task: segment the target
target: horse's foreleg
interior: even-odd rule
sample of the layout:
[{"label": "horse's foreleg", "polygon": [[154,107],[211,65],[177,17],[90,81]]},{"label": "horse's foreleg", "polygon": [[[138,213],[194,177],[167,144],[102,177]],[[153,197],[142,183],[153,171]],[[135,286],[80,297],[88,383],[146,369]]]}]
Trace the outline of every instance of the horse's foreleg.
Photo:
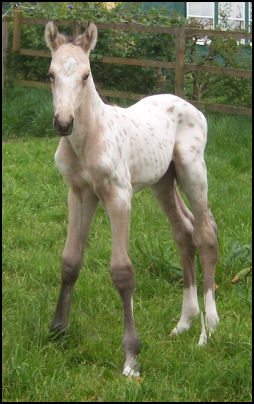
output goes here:
[{"label": "horse's foreleg", "polygon": [[124,320],[124,330],[123,345],[126,358],[123,371],[123,374],[138,377],[140,374],[140,367],[136,358],[140,351],[141,344],[136,331],[133,313],[133,296],[135,281],[134,272],[131,261],[129,257],[129,243],[130,219],[131,197],[127,191],[114,189],[112,193],[103,196],[102,200],[110,219],[112,234],[112,252],[110,269],[113,282],[120,295],[123,304]]},{"label": "horse's foreleg", "polygon": [[73,190],[70,186],[68,197],[68,230],[66,243],[62,255],[61,284],[60,294],[54,318],[51,327],[52,332],[57,333],[67,328],[73,290],[74,286],[79,274],[82,265],[84,249],[92,219],[97,206],[98,200],[96,196],[92,192],[88,186],[81,190]]}]

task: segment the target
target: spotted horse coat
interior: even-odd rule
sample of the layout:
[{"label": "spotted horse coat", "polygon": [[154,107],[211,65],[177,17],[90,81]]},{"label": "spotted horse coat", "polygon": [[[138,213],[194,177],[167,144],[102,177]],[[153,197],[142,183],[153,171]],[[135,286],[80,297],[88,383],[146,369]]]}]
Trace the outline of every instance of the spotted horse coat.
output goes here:
[{"label": "spotted horse coat", "polygon": [[[127,376],[140,376],[140,366],[137,358],[140,351],[141,344],[136,330],[133,312],[134,271],[129,252],[129,241],[131,200],[133,193],[145,187],[150,187],[171,224],[174,237],[179,249],[183,268],[184,286],[182,313],[179,321],[173,329],[170,335],[178,334],[189,329],[193,320],[199,313],[195,272],[195,254],[198,249],[204,273],[205,320],[199,342],[201,346],[207,341],[206,328],[211,334],[219,323],[214,294],[214,275],[218,253],[217,228],[209,207],[207,194],[208,190],[206,166],[204,160],[204,154],[207,138],[207,124],[204,115],[188,102],[174,95],[164,94],[147,97],[127,108],[107,105],[102,100],[95,89],[89,59],[89,53],[95,46],[97,39],[97,28],[93,23],[89,22],[83,35],[79,35],[72,41],[59,33],[54,23],[50,22],[46,25],[45,37],[52,54],[52,59],[49,71],[52,88],[54,107],[54,128],[61,138],[55,157],[56,164],[69,187],[68,202],[68,230],[66,243],[62,254],[61,289],[51,331],[57,333],[67,328],[73,290],[81,268],[84,250],[90,225],[99,200],[103,204],[110,220],[112,233],[112,252],[110,264],[110,271],[113,282],[122,300],[124,316],[124,332],[123,343],[125,358],[123,373]],[[190,202],[192,213],[186,206],[177,190],[176,179]]]}]

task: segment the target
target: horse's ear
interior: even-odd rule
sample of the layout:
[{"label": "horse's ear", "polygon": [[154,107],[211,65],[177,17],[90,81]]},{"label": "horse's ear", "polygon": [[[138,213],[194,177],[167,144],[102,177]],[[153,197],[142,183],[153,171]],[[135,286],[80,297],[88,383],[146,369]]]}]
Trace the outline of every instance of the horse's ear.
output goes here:
[{"label": "horse's ear", "polygon": [[45,40],[47,45],[50,49],[52,53],[58,49],[62,44],[66,42],[66,39],[64,35],[59,34],[55,22],[50,21],[50,22],[47,23],[45,30]]},{"label": "horse's ear", "polygon": [[93,22],[89,21],[86,26],[86,27],[85,31],[83,35],[79,36],[75,42],[76,44],[81,46],[85,52],[89,52],[94,49],[97,41],[97,28],[95,24]]}]

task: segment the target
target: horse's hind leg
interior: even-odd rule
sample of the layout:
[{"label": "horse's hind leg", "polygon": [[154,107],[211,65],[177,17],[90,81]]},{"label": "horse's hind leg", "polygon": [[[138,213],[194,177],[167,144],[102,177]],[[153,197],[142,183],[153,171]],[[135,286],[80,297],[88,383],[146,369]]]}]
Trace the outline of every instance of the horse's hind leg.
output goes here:
[{"label": "horse's hind leg", "polygon": [[176,241],[180,253],[184,276],[184,288],[182,310],[182,314],[180,320],[176,326],[172,331],[171,334],[177,334],[189,329],[193,320],[199,313],[199,309],[197,295],[195,268],[195,255],[196,249],[193,238],[194,234],[194,221],[193,216],[182,200],[177,190],[175,183],[175,175],[174,164],[173,161],[170,165],[168,170],[158,183],[152,186],[152,189],[162,209],[170,221],[175,241]]},{"label": "horse's hind leg", "polygon": [[201,264],[204,271],[204,295],[206,318],[206,323],[210,333],[214,331],[219,322],[215,301],[214,290],[214,280],[216,264],[218,256],[217,228],[209,208],[207,194],[208,189],[207,184],[207,177],[206,166],[203,157],[202,149],[196,145],[187,145],[189,144],[185,141],[176,143],[174,151],[174,160],[177,177],[183,190],[190,202],[195,221],[194,228],[194,242],[199,252]]}]

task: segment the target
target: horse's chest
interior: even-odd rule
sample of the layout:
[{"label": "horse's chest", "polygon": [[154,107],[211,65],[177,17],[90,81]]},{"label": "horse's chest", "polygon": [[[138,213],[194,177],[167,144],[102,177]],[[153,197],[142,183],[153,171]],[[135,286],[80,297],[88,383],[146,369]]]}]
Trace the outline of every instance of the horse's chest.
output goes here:
[{"label": "horse's chest", "polygon": [[57,150],[55,154],[55,162],[58,169],[65,180],[68,184],[73,187],[77,187],[80,189],[84,187],[90,180],[89,173],[86,167],[85,163],[82,158],[79,157],[74,149],[66,138],[61,138],[61,140]]}]

